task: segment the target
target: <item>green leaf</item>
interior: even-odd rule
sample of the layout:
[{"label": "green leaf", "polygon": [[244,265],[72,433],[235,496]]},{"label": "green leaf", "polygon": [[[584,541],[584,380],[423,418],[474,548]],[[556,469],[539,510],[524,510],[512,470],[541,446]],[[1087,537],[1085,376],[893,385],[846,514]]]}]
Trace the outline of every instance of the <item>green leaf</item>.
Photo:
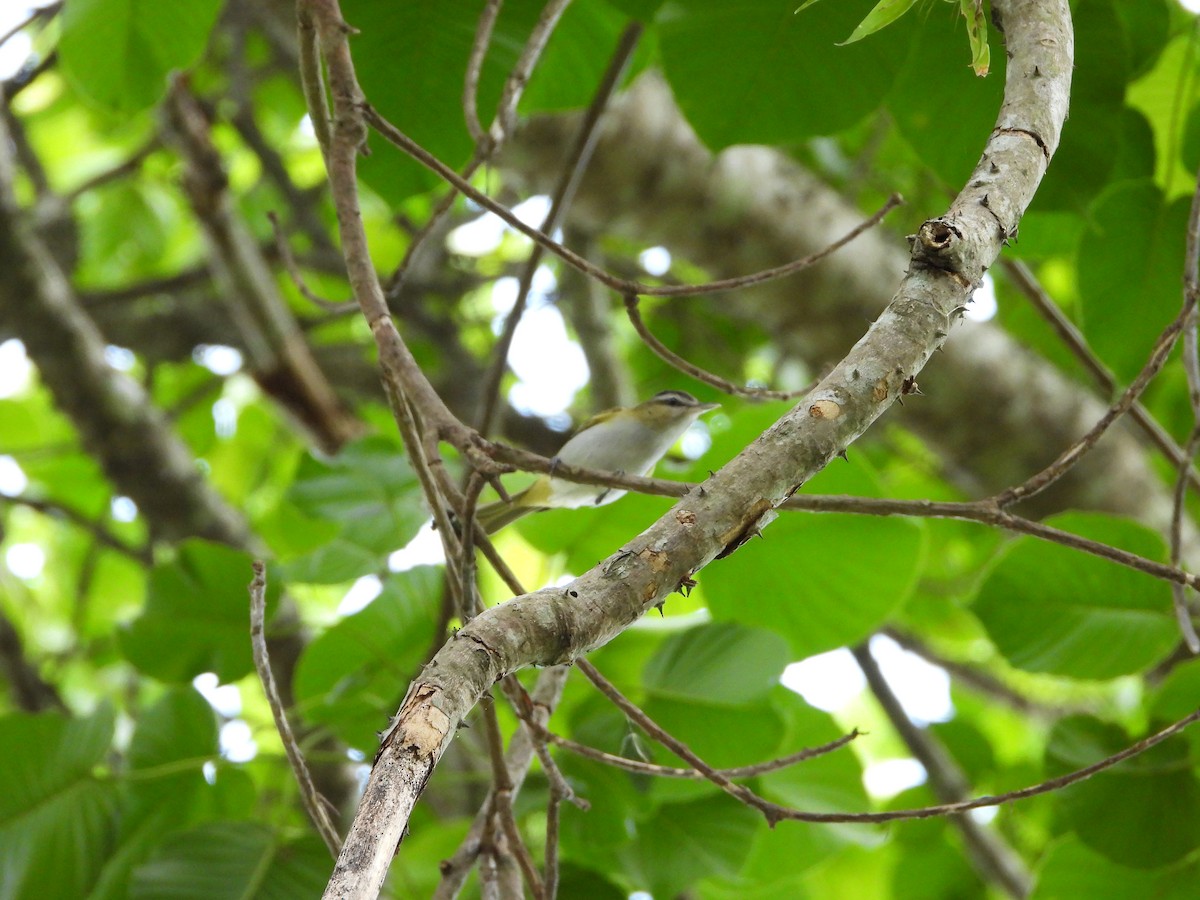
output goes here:
[{"label": "green leaf", "polygon": [[[462,113],[463,80],[482,3],[465,6],[428,0],[391,4],[365,0],[347,0],[341,4],[345,19],[360,31],[352,45],[358,78],[371,102],[400,129],[452,167],[459,167],[469,155],[472,145]],[[615,46],[625,18],[598,0],[575,0],[563,14],[522,99],[521,109],[526,112],[586,106],[595,90]],[[488,128],[505,81],[545,3],[540,0],[510,0],[503,4],[480,76],[477,105],[483,128]],[[438,185],[436,177],[390,148],[362,160],[360,170],[365,180],[392,204]],[[420,73],[420,77],[402,79],[403,89],[398,89],[400,73]]]},{"label": "green leaf", "polygon": [[93,102],[119,114],[133,112],[152,106],[165,92],[167,75],[173,70],[187,68],[202,54],[223,3],[218,0],[175,0],[165,3],[154,0],[73,0],[63,8],[62,32],[58,47],[64,70],[76,91]]},{"label": "green leaf", "polygon": [[1078,255],[1078,280],[1082,306],[1081,327],[1089,342],[1120,379],[1130,381],[1141,370],[1158,334],[1168,325],[1181,307],[1187,204],[1183,199],[1167,205],[1160,190],[1148,180],[1119,184],[1103,194],[1092,207],[1090,225],[1084,232]]},{"label": "green leaf", "polygon": [[860,641],[896,612],[911,593],[923,558],[923,531],[919,525],[905,520],[845,515],[790,512],[783,515],[765,531],[763,540],[749,542],[727,559],[715,561],[698,576],[707,602],[715,618],[770,629],[787,638],[797,659]]},{"label": "green leaf", "polygon": [[94,772],[109,751],[114,729],[114,715],[110,706],[103,705],[87,719],[70,719],[54,714],[13,714],[0,719],[0,802],[0,898],[82,897],[111,852],[117,818],[115,785]]},{"label": "green leaf", "polygon": [[307,583],[339,583],[383,569],[390,554],[408,544],[427,519],[418,482],[400,448],[391,441],[374,436],[355,443],[330,460],[320,460],[310,455],[302,461],[286,500],[304,516],[338,525],[337,536],[283,565],[286,580]]},{"label": "green leaf", "polygon": [[[1024,537],[1015,540],[982,585],[973,609],[1001,653],[1015,666],[1029,671],[1053,673],[1083,679],[1102,679],[1142,671],[1166,653],[1179,637],[1171,613],[1170,589],[1164,582],[1104,559],[1049,542]],[[1160,561],[1165,555],[1161,538],[1150,530],[1131,522],[1095,514],[1067,514],[1048,521],[1056,527]]]},{"label": "green leaf", "polygon": [[[853,43],[880,30],[900,18],[915,4],[916,0],[880,0],[876,5],[858,25],[850,36],[844,41],[843,45]],[[810,5],[806,3],[798,12]]]},{"label": "green leaf", "polygon": [[734,706],[761,699],[775,687],[790,658],[786,641],[769,631],[747,628],[731,623],[714,623],[690,629],[667,640],[645,668],[642,680],[647,691],[656,696],[704,701],[709,703]]},{"label": "green leaf", "polygon": [[[235,681],[251,671],[253,663],[249,633],[249,609],[248,586],[252,574],[250,556],[222,545],[195,539],[181,543],[173,560],[155,566],[149,578],[144,612],[120,631],[120,646],[127,659],[146,674],[167,682],[187,682],[202,672],[213,671],[223,683]],[[279,593],[279,578],[268,578],[268,608]]]},{"label": "green leaf", "polygon": [[[961,185],[966,181],[978,161],[984,135],[988,134],[993,126],[1003,98],[1003,70],[996,74],[1002,77],[982,79],[973,76],[969,68],[963,65],[962,35],[955,21],[947,17],[930,17],[920,23],[910,42],[911,50],[887,96],[887,106],[900,131],[922,161],[948,184]],[[938,77],[930,78],[930,71],[938,71]],[[946,128],[948,122],[956,123],[954,128]]]},{"label": "green leaf", "polygon": [[130,893],[132,900],[276,900],[301,900],[321,897],[333,864],[324,845],[315,836],[288,842],[266,825],[250,822],[221,822],[208,824],[171,836],[149,860],[135,870]]},{"label": "green leaf", "polygon": [[[1200,847],[1200,792],[1186,738],[1175,737],[1133,758],[1058,793],[1057,798],[1065,820],[1085,844],[1120,865],[1149,870],[1177,861]],[[1132,741],[1120,728],[1088,718],[1074,717],[1059,722],[1052,733],[1046,752],[1050,774],[1059,774],[1091,764],[1128,746]]]},{"label": "green leaf", "polygon": [[307,720],[326,724],[351,745],[367,751],[377,746],[377,734],[385,725],[432,644],[440,599],[441,583],[440,568],[422,567],[389,577],[381,593],[368,606],[331,627],[308,645],[298,665],[295,681],[296,699]]},{"label": "green leaf", "polygon": [[[709,764],[718,767],[749,765],[775,755],[785,734],[785,725],[781,716],[766,699],[737,706],[652,696],[645,704],[646,713],[668,732],[681,740]],[[680,787],[689,795],[695,792],[695,785],[672,781],[655,784],[656,792],[675,798]],[[656,751],[656,760],[669,765],[685,765],[667,751]]]},{"label": "green leaf", "polygon": [[170,689],[140,715],[126,758],[129,771],[121,786],[123,806],[117,838],[118,844],[105,862],[104,869],[88,897],[92,900],[119,900],[128,896],[130,879],[134,868],[148,857],[167,835],[191,823],[198,812],[198,794],[215,790],[208,786],[201,771],[203,763],[216,757],[218,751],[216,719],[213,710],[201,695],[189,686]]},{"label": "green leaf", "polygon": [[771,0],[682,0],[663,7],[658,19],[663,67],[680,108],[701,139],[714,151],[737,143],[782,143],[833,133],[854,124],[879,105],[906,54],[908,35],[893,31],[884,39],[837,47],[862,16],[852,3],[824,3],[794,16],[794,7]]},{"label": "green leaf", "polygon": [[143,801],[170,797],[178,808],[184,806],[183,797],[205,783],[200,770],[203,762],[213,759],[218,753],[218,732],[215,714],[208,702],[192,686],[171,688],[140,716],[126,758],[130,770],[141,776],[132,782],[133,791]]},{"label": "green leaf", "polygon": [[754,835],[765,824],[758,814],[724,794],[720,794],[688,802],[661,806],[651,816],[637,825],[638,839],[629,849],[634,858],[634,868],[641,873],[641,881],[634,887],[648,891],[656,897],[673,897],[683,892],[696,880],[711,875],[735,876],[748,856]]},{"label": "green leaf", "polygon": [[[862,767],[852,747],[847,747],[758,777],[763,794],[776,802],[811,811],[845,812],[865,811],[870,807],[862,780]],[[776,694],[775,705],[785,715],[788,731],[783,748],[778,755],[785,755],[835,740],[846,734],[829,715],[809,706],[793,693],[781,687]]]},{"label": "green leaf", "polygon": [[1070,900],[1087,897],[1091,900],[1129,900],[1133,898],[1154,898],[1158,900],[1192,900],[1200,874],[1200,859],[1173,868],[1147,871],[1123,866],[1092,850],[1079,840],[1069,837],[1056,842],[1041,861],[1030,900]]}]

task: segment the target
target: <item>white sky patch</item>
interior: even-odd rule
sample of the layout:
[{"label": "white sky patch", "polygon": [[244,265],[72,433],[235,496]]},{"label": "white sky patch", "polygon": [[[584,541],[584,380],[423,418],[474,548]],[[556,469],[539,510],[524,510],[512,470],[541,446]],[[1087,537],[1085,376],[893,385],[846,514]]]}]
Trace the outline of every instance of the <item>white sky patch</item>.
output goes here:
[{"label": "white sky patch", "polygon": [[27,543],[17,543],[9,547],[5,555],[5,559],[8,569],[17,577],[24,580],[36,579],[44,569],[46,559],[44,551],[37,544]]},{"label": "white sky patch", "polygon": [[137,505],[131,498],[124,496],[115,496],[110,503],[110,508],[111,514],[114,520],[125,523],[132,522],[137,517],[138,511]]},{"label": "white sky patch", "polygon": [[253,738],[251,729],[247,722],[241,719],[233,719],[222,726],[220,730],[219,741],[221,755],[230,761],[236,763],[248,762],[256,757],[258,748],[257,744]]},{"label": "white sky patch", "polygon": [[[27,60],[32,49],[32,42],[29,34],[23,32],[12,37],[4,44],[0,46],[0,80],[6,80],[18,73]],[[6,34],[14,27],[26,20],[34,9],[49,5],[52,0],[40,0],[40,2],[22,2],[14,3],[10,1],[5,3],[0,3],[0,35]]]},{"label": "white sky patch", "polygon": [[524,413],[545,416],[561,413],[569,407],[575,395],[589,380],[589,370],[581,347],[568,336],[562,315],[555,306],[544,305],[527,310],[516,330],[508,361],[520,381],[510,390],[509,398],[515,408]]},{"label": "white sky patch", "polygon": [[296,143],[307,144],[315,147],[317,144],[315,129],[310,115],[304,114],[297,125],[296,134],[299,139]]},{"label": "white sky patch", "polygon": [[953,717],[954,710],[950,697],[950,678],[944,670],[905,650],[889,638],[877,635],[870,641],[870,649],[884,677],[896,695],[908,716],[918,724],[947,721]]},{"label": "white sky patch", "polygon": [[[885,678],[910,718],[919,724],[946,721],[953,717],[954,710],[950,698],[950,679],[946,672],[902,648],[889,638],[877,636],[872,639],[870,649]],[[838,649],[791,664],[785,670],[781,679],[784,686],[798,693],[812,706],[830,713],[839,712],[857,698],[866,687],[865,678],[848,649]]]},{"label": "white sky patch", "polygon": [[235,348],[223,345],[200,345],[193,351],[193,361],[219,376],[229,376],[241,370],[243,363],[243,358],[241,352]]},{"label": "white sky patch", "polygon": [[28,389],[32,376],[33,368],[27,357],[23,343],[15,338],[0,343],[0,400],[24,393]]},{"label": "white sky patch", "polygon": [[827,712],[837,712],[859,696],[865,687],[865,679],[849,651],[845,649],[838,649],[811,657],[788,666],[780,679],[784,686],[801,695],[809,705]]},{"label": "white sky patch", "polygon": [[705,422],[697,421],[692,424],[682,437],[680,447],[682,454],[689,460],[695,460],[702,456],[712,446],[712,439]]},{"label": "white sky patch", "polygon": [[237,431],[238,411],[237,405],[231,400],[227,398],[221,398],[214,402],[211,409],[214,425],[214,429],[217,436],[224,439],[235,437]]},{"label": "white sky patch", "polygon": [[382,592],[382,582],[376,575],[368,575],[359,578],[347,592],[339,603],[337,610],[339,615],[348,616],[360,611],[372,602]]},{"label": "white sky patch", "polygon": [[974,293],[970,302],[967,306],[964,317],[970,320],[982,322],[992,320],[998,311],[998,304],[995,289],[995,283],[990,273],[985,272],[980,286]]},{"label": "white sky patch", "polygon": [[17,496],[24,492],[28,484],[28,479],[18,463],[12,456],[0,455],[0,494],[11,496]]},{"label": "white sky patch", "polygon": [[900,758],[881,761],[869,764],[863,772],[863,783],[869,794],[876,799],[888,799],[904,791],[925,783],[926,773],[922,765],[913,758]]},{"label": "white sky patch", "polygon": [[669,271],[672,260],[670,252],[665,247],[657,246],[646,249],[640,253],[638,259],[640,265],[644,271],[653,276],[662,276]]},{"label": "white sky patch", "polygon": [[209,785],[214,785],[216,782],[216,774],[217,772],[216,765],[213,761],[209,760],[203,763],[202,768],[202,773],[205,780]]},{"label": "white sky patch", "polygon": [[430,524],[426,523],[420,529],[414,538],[403,548],[392,553],[388,559],[388,569],[393,572],[402,572],[423,565],[440,565],[446,561],[440,537]]},{"label": "white sky patch", "polygon": [[193,687],[200,693],[219,715],[229,718],[235,717],[241,714],[243,706],[239,688],[232,684],[221,685],[216,674],[212,672],[207,672],[197,675],[192,681]]},{"label": "white sky patch", "polygon": [[1186,10],[1193,13],[1200,12],[1200,0],[1180,0],[1181,6]]},{"label": "white sky patch", "polygon": [[127,372],[132,369],[136,361],[136,356],[132,351],[126,348],[115,345],[107,345],[104,350],[104,355],[106,360],[110,366],[118,371]]},{"label": "white sky patch", "polygon": [[[499,247],[506,232],[514,231],[493,213],[485,213],[479,217],[451,231],[446,238],[446,246],[453,253],[466,256],[481,257],[493,252]],[[541,228],[550,207],[550,198],[544,195],[536,195],[513,207],[512,212],[520,221],[534,228]]]}]

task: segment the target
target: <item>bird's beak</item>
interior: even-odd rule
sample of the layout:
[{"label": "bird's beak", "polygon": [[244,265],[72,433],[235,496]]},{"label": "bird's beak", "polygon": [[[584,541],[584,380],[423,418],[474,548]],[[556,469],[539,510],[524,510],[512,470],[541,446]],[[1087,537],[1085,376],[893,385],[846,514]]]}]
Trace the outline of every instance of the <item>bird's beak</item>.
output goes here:
[{"label": "bird's beak", "polygon": [[700,413],[701,414],[720,408],[721,404],[713,402],[711,403],[700,404],[698,408]]}]

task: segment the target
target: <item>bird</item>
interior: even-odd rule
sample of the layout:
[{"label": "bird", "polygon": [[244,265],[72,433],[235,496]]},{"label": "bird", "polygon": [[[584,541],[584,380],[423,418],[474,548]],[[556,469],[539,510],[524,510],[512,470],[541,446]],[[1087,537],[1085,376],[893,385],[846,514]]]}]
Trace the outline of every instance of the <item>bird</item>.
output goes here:
[{"label": "bird", "polygon": [[[588,419],[565,443],[555,458],[558,463],[616,473],[638,475],[647,475],[693,422],[703,414],[719,407],[720,403],[702,403],[689,393],[681,390],[665,390],[632,407],[619,407],[603,411]],[[526,489],[512,496],[511,501],[501,500],[481,506],[477,511],[476,519],[489,534],[528,514],[552,508],[572,508],[607,505],[625,494],[626,490],[569,482],[543,473]]]}]

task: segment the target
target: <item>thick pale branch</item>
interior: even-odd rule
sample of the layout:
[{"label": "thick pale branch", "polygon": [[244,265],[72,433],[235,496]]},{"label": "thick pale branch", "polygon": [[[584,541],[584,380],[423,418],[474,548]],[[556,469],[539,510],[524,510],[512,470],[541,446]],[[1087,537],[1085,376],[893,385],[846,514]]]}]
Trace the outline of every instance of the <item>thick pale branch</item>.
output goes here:
[{"label": "thick pale branch", "polygon": [[997,126],[968,185],[944,216],[925,222],[916,238],[910,267],[890,305],[859,342],[805,399],[722,469],[676,504],[666,515],[595,568],[569,584],[524,595],[476,616],[441,649],[410,689],[397,718],[385,736],[361,806],[328,889],[326,897],[375,897],[415,802],[462,718],[489,685],[521,667],[568,662],[613,638],[712,559],[728,555],[775,518],[775,509],[888,409],[947,336],[951,324],[1017,224],[1044,173],[1067,111],[1073,44],[1066,1],[1012,0],[1002,5],[1010,55],[1005,101]]}]

